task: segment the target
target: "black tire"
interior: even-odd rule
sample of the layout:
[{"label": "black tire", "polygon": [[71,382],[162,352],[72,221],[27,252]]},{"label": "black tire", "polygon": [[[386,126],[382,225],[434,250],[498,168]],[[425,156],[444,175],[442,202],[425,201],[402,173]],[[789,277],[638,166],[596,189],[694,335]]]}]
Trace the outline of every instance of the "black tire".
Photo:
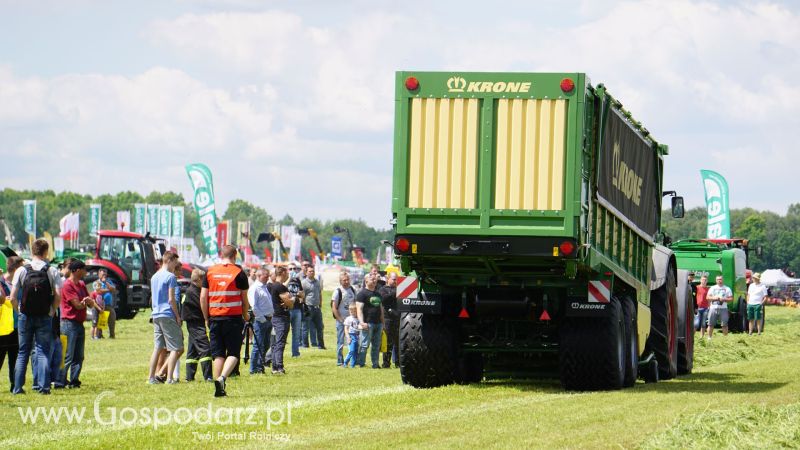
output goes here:
[{"label": "black tire", "polygon": [[559,330],[559,359],[561,383],[567,390],[610,390],[623,388],[626,368],[625,353],[625,327],[621,302],[613,296],[608,308],[608,317],[568,318],[563,322]]},{"label": "black tire", "polygon": [[694,303],[691,290],[687,279],[688,271],[682,270],[678,270],[677,294],[678,312],[678,354],[677,371],[678,375],[691,374],[693,367],[694,341],[695,332],[694,327]]},{"label": "black tire", "polygon": [[739,297],[737,307],[737,312],[732,314],[729,323],[729,331],[735,333],[742,332],[740,333],[745,333],[749,332],[749,323],[747,319],[746,300]]},{"label": "black tire", "polygon": [[416,313],[402,313],[399,337],[400,343],[400,368],[401,378],[403,382],[417,388],[431,388],[455,383],[458,364],[456,353],[456,341],[453,326],[440,316]]},{"label": "black tire", "polygon": [[625,374],[623,387],[632,387],[635,383],[638,376],[639,353],[637,315],[637,301],[626,296],[623,300],[623,315],[625,326],[625,340],[626,344],[625,351]]},{"label": "black tire", "polygon": [[478,353],[466,353],[458,358],[458,372],[457,370],[455,381],[460,384],[465,384],[478,383],[482,381],[483,377],[484,364],[482,354]]},{"label": "black tire", "polygon": [[677,376],[678,347],[677,342],[677,313],[676,284],[675,275],[670,267],[667,272],[665,284],[651,293],[651,328],[645,349],[646,354],[653,353],[658,362],[659,380],[665,380],[671,379]]}]

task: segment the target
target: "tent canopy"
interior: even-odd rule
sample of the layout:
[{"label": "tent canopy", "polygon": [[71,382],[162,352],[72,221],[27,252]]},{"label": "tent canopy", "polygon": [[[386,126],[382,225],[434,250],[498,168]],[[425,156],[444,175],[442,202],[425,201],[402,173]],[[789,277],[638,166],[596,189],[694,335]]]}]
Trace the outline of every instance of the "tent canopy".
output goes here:
[{"label": "tent canopy", "polygon": [[770,269],[764,271],[761,275],[761,282],[766,285],[771,287],[776,286],[780,286],[792,284],[800,284],[800,279],[788,277],[782,270],[776,269]]}]

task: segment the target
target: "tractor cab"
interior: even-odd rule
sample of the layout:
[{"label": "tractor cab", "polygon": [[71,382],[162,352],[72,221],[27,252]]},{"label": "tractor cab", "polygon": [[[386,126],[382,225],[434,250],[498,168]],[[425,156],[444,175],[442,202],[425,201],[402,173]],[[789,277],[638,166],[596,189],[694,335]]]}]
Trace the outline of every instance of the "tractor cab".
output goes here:
[{"label": "tractor cab", "polygon": [[159,268],[161,258],[166,248],[163,239],[155,239],[148,234],[144,236],[132,232],[99,230],[94,258],[86,261],[88,272],[87,283],[95,280],[100,269],[106,269],[108,275],[118,287],[120,300],[117,305],[118,315],[124,316],[131,316],[140,308],[150,305],[150,279]]}]

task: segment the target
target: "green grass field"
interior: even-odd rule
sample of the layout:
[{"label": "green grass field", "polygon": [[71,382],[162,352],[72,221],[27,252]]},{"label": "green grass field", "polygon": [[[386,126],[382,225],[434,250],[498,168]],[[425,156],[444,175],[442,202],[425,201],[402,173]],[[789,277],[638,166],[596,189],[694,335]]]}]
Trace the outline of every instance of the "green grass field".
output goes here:
[{"label": "green grass field", "polygon": [[[343,369],[335,367],[333,322],[327,312],[326,340],[329,350],[307,349],[298,359],[286,358],[287,376],[245,375],[228,382],[228,398],[213,399],[213,385],[201,382],[151,386],[146,383],[148,359],[151,351],[152,331],[147,312],[118,325],[118,340],[87,341],[82,389],[54,391],[49,397],[31,393],[15,397],[7,393],[7,366],[0,370],[0,448],[257,448],[280,446],[343,448],[431,447],[598,448],[753,448],[798,447],[800,439],[800,310],[773,306],[768,309],[767,331],[764,336],[716,335],[711,343],[698,342],[694,375],[650,385],[638,382],[634,388],[621,391],[589,393],[564,393],[556,380],[517,381],[505,380],[419,391],[401,384],[399,370]],[[20,407],[86,408],[81,424],[53,423],[23,423]],[[181,422],[155,426],[150,413],[167,420]],[[206,424],[209,410],[222,423]],[[115,407],[117,422],[110,424]]]}]

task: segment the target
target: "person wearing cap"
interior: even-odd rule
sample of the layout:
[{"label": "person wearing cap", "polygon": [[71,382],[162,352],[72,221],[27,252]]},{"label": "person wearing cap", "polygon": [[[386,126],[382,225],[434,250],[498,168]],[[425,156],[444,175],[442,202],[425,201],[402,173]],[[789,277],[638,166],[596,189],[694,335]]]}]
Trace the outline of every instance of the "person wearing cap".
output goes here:
[{"label": "person wearing cap", "polygon": [[747,297],[747,318],[749,322],[749,335],[752,335],[754,328],[757,329],[757,334],[761,335],[762,330],[761,325],[762,324],[761,320],[763,316],[763,303],[768,294],[768,290],[766,286],[760,282],[761,274],[757,272],[752,275],[753,281],[748,288]]},{"label": "person wearing cap", "polygon": [[708,282],[708,275],[703,274],[700,279],[700,283],[696,288],[697,292],[696,296],[697,308],[697,313],[695,317],[695,329],[699,328],[701,332],[701,338],[705,336],[707,329],[707,324],[709,307],[710,305],[707,299],[709,289]]},{"label": "person wearing cap", "polygon": [[85,264],[79,260],[74,260],[69,265],[70,276],[64,283],[62,290],[61,305],[61,333],[67,336],[67,347],[61,381],[67,388],[77,388],[81,387],[80,375],[84,358],[85,332],[84,324],[87,314],[87,308],[93,308],[97,305],[89,294],[83,279],[86,274]]}]

